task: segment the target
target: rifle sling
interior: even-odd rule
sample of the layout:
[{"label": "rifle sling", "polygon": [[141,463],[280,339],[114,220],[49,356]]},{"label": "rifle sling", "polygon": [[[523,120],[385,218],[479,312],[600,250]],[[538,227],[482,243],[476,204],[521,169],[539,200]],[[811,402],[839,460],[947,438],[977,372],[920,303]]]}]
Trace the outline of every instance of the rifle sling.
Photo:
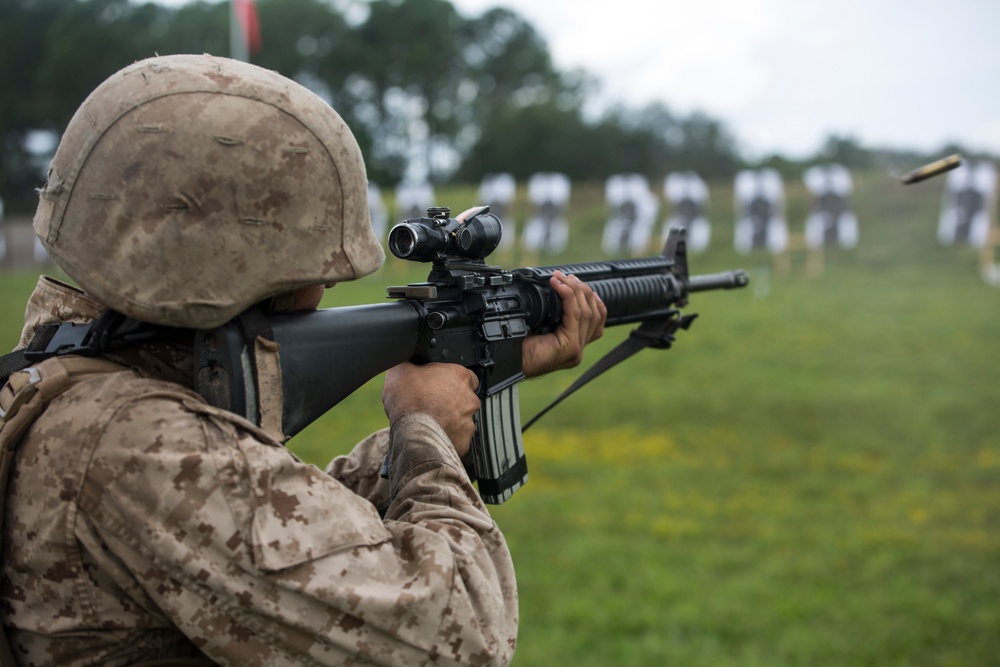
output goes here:
[{"label": "rifle sling", "polygon": [[677,329],[687,329],[697,316],[696,314],[682,315],[676,309],[665,318],[645,322],[631,332],[627,338],[596,362],[571,385],[547,406],[527,422],[522,428],[522,433],[544,415],[570,395],[606,371],[649,346],[660,349],[670,349]]}]

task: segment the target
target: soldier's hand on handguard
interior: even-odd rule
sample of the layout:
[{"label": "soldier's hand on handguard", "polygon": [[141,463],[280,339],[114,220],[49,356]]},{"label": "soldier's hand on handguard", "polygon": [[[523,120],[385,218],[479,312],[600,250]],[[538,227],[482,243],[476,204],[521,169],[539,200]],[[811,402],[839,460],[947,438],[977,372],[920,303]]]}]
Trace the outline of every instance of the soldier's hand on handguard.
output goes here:
[{"label": "soldier's hand on handguard", "polygon": [[523,361],[522,367],[526,377],[533,377],[557,370],[574,367],[582,361],[584,346],[603,335],[607,311],[604,303],[591,287],[573,275],[568,276],[556,270],[549,282],[561,299],[563,311],[562,321],[556,331],[546,334],[529,336],[524,339],[522,350]]},{"label": "soldier's hand on handguard", "polygon": [[448,435],[460,457],[468,452],[475,429],[473,417],[480,407],[480,401],[476,392],[479,382],[474,372],[460,365],[448,363],[431,363],[419,366],[409,362],[405,362],[390,369],[386,374],[382,398],[386,414],[391,424],[402,415],[419,412],[426,414],[439,423]]}]

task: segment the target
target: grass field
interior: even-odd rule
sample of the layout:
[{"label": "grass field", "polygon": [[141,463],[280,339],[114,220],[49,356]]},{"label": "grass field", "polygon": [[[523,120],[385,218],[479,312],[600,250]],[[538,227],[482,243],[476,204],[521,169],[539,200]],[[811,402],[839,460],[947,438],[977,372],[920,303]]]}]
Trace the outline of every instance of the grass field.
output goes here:
[{"label": "grass field", "polygon": [[[769,259],[740,257],[731,250],[732,212],[726,187],[712,188],[713,247],[691,258],[693,274],[743,266],[755,280],[751,290],[694,295],[690,309],[701,316],[670,351],[647,351],[597,380],[544,418],[524,436],[531,473],[529,484],[493,513],[511,542],[521,591],[521,631],[515,667],[645,665],[724,666],[1000,665],[1000,290],[980,282],[973,250],[939,247],[934,235],[942,180],[906,188],[875,172],[857,180],[854,205],[862,226],[858,249],[828,252],[821,275],[807,276],[802,255],[794,255],[787,275],[773,268]],[[320,464],[384,422],[376,379],[293,440],[290,446],[306,459]],[[597,260],[603,215],[600,187],[575,189],[571,246],[559,261]],[[425,268],[392,260],[378,275],[331,290],[324,306],[379,301],[385,285],[424,278]],[[3,345],[13,346],[33,275],[0,276]],[[523,416],[530,417],[574,379],[575,371],[526,382],[521,391]],[[807,206],[804,192],[789,185],[789,220],[798,231]],[[590,348],[585,364],[593,361],[627,333],[619,328]],[[471,188],[440,193],[457,210],[470,203]],[[536,258],[503,257],[507,265],[535,263]]]}]

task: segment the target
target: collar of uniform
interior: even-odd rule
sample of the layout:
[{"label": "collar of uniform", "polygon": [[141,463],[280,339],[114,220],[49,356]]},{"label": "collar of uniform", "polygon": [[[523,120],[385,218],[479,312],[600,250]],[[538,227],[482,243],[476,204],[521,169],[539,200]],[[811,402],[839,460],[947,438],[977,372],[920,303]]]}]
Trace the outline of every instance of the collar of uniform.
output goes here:
[{"label": "collar of uniform", "polygon": [[[97,318],[107,307],[81,290],[49,276],[42,275],[39,279],[26,307],[24,324],[18,348],[25,348],[42,325],[67,322],[85,323]],[[131,367],[148,377],[158,377],[187,386],[191,385],[192,362],[190,334],[179,333],[168,340],[155,341],[117,350],[107,358]]]},{"label": "collar of uniform", "polygon": [[104,305],[83,291],[49,276],[41,275],[38,280],[37,284],[26,305],[24,325],[17,350],[27,346],[42,325],[66,322],[85,323],[95,319],[106,309]]}]

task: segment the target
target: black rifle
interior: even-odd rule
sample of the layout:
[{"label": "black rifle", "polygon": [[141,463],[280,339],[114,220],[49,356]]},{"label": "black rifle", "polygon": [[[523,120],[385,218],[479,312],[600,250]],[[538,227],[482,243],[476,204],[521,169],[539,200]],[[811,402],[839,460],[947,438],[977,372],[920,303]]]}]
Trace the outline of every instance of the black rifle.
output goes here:
[{"label": "black rifle", "polygon": [[[750,281],[744,270],[689,277],[683,229],[670,230],[662,256],[508,270],[486,265],[485,258],[498,246],[502,224],[485,206],[471,209],[454,219],[447,208],[428,209],[428,217],[407,219],[390,230],[389,248],[399,258],[433,263],[427,282],[387,288],[388,296],[400,301],[270,316],[262,326],[266,337],[278,342],[281,374],[281,429],[285,436],[293,436],[375,376],[404,361],[458,363],[477,373],[482,404],[472,445],[473,473],[484,501],[495,504],[505,502],[527,479],[517,389],[523,377],[521,347],[524,336],[555,331],[562,318],[561,300],[548,283],[555,270],[580,277],[602,298],[608,310],[607,327],[642,322],[627,342],[601,362],[556,401],[618,361],[647,346],[668,348],[678,328],[687,328],[695,316],[679,314],[691,292],[742,287]],[[199,332],[196,339],[196,380],[200,393],[212,404],[242,415],[258,424],[260,420],[252,347],[254,324],[234,321],[215,330]]]}]

